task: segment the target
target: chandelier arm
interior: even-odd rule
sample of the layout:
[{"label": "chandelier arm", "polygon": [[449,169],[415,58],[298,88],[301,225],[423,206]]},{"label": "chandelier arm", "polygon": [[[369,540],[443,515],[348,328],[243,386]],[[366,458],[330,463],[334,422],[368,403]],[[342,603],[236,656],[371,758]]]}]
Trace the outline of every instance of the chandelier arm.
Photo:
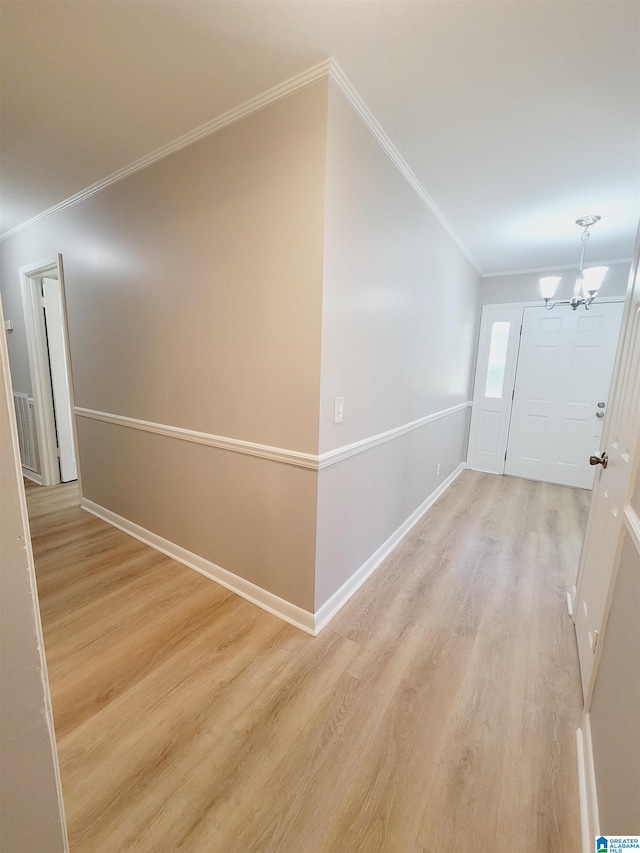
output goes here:
[{"label": "chandelier arm", "polygon": [[585,280],[584,269],[584,262],[586,247],[590,237],[589,227],[599,221],[601,217],[597,215],[590,215],[576,219],[576,224],[583,228],[581,235],[581,253],[572,297],[567,300],[558,300],[551,302],[555,289],[561,278],[551,277],[539,279],[542,293],[551,292],[549,297],[543,296],[545,310],[551,310],[557,306],[569,305],[575,312],[580,305],[584,305],[585,310],[590,310],[590,306],[596,297],[603,278],[608,268],[604,267],[595,267],[589,270],[588,282]]}]

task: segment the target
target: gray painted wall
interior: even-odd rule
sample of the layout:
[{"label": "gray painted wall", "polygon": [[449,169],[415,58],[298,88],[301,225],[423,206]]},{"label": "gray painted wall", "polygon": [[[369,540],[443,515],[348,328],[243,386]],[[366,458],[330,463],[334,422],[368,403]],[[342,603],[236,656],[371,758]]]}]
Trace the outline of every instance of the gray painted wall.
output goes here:
[{"label": "gray painted wall", "polygon": [[[470,400],[478,305],[478,275],[450,237],[394,166],[337,88],[329,85],[320,419],[320,449],[322,453],[372,436]],[[319,471],[316,585],[316,608],[320,607],[466,457],[468,409]],[[333,424],[333,402],[336,395],[345,397],[344,423]]]},{"label": "gray painted wall", "polygon": [[[58,853],[66,848],[57,781],[55,744],[45,661],[41,641],[41,628],[22,479],[12,433],[13,406],[9,376],[7,352],[3,339],[0,343],[0,508],[0,698],[0,850],[12,853]],[[0,304],[0,326],[4,318]]]}]

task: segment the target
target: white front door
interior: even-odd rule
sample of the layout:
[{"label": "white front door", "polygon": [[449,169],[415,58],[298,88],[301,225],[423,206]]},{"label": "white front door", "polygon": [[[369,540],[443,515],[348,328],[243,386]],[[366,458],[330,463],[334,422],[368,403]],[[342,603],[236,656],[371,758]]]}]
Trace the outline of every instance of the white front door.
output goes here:
[{"label": "white front door", "polygon": [[623,303],[594,303],[588,312],[583,307],[575,311],[568,306],[557,307],[550,311],[542,307],[525,307],[504,474],[583,488],[592,488],[595,470],[589,465],[589,456],[597,452],[600,445],[623,309]]},{"label": "white front door", "polygon": [[598,467],[578,576],[574,610],[574,615],[585,707],[590,705],[595,667],[600,655],[613,584],[618,565],[625,526],[638,536],[636,516],[630,505],[634,477],[640,455],[640,284],[638,276],[639,237],[633,271],[633,286],[622,332],[620,353],[611,395],[611,409],[607,421],[603,443],[607,460],[607,469]]}]

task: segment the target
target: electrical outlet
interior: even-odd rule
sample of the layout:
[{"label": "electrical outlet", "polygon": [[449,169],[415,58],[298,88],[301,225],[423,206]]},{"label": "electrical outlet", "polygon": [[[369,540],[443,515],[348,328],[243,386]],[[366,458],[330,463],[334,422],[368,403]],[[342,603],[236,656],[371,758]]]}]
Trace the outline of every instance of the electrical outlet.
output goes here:
[{"label": "electrical outlet", "polygon": [[338,424],[343,422],[344,412],[344,397],[335,397],[334,400],[334,413],[333,418],[334,424]]},{"label": "electrical outlet", "polygon": [[437,464],[436,475],[438,476],[440,475],[441,463],[439,463]]}]

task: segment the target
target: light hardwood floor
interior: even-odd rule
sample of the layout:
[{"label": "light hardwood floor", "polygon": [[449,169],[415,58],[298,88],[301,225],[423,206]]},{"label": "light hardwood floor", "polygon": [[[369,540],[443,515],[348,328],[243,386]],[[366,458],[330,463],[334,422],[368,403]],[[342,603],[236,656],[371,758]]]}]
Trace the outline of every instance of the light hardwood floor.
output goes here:
[{"label": "light hardwood floor", "polygon": [[564,596],[575,576],[589,499],[585,491],[465,471],[318,639],[310,637],[77,508],[75,485],[27,490],[63,786],[72,853],[167,853],[178,850],[196,853],[481,853],[580,853],[575,735],[582,707],[574,635]]}]

